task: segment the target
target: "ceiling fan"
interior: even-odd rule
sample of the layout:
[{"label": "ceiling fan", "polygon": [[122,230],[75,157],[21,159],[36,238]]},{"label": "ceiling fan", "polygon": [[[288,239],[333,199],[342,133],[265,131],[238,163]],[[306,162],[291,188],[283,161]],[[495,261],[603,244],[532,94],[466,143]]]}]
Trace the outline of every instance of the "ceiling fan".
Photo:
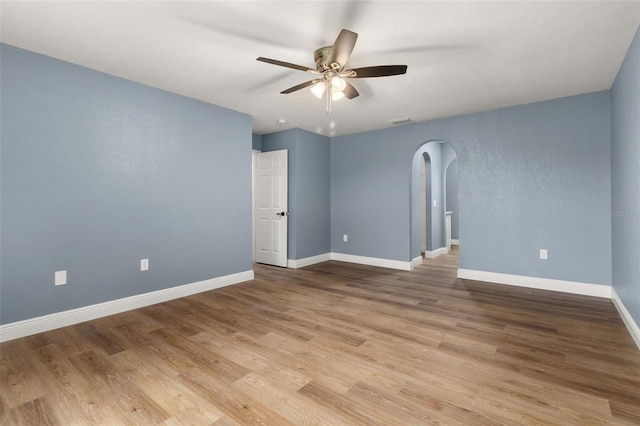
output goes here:
[{"label": "ceiling fan", "polygon": [[354,48],[358,34],[343,28],[332,46],[327,46],[316,49],[314,53],[314,58],[316,65],[315,69],[304,66],[278,60],[258,56],[258,61],[307,72],[319,76],[315,79],[296,85],[279,93],[288,94],[311,86],[311,91],[320,99],[325,93],[327,105],[326,110],[329,115],[332,111],[332,100],[337,100],[343,97],[352,99],[360,95],[354,86],[345,80],[349,78],[365,78],[391,76],[405,74],[407,70],[407,65],[383,65],[349,69],[344,69]]}]

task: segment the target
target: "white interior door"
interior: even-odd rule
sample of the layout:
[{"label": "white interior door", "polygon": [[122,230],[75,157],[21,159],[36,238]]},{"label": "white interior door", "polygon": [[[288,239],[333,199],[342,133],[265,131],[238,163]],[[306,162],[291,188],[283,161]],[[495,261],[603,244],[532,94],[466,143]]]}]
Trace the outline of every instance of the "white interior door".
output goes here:
[{"label": "white interior door", "polygon": [[256,262],[285,267],[287,266],[288,197],[288,154],[287,150],[257,153],[256,182],[256,213],[255,217],[256,245],[256,251],[255,258]]}]

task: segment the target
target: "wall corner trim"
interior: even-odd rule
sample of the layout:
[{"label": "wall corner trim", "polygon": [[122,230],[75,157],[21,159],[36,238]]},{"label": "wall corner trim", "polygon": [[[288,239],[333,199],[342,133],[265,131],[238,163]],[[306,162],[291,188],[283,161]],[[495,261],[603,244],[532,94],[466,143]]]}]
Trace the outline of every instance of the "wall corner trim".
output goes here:
[{"label": "wall corner trim", "polygon": [[411,261],[410,266],[411,270],[412,270],[417,266],[422,264],[422,256],[417,256],[419,257],[416,257]]},{"label": "wall corner trim", "polygon": [[622,301],[613,288],[611,292],[612,296],[612,300],[631,336],[640,351],[640,328],[624,305]]},{"label": "wall corner trim", "polygon": [[411,269],[411,262],[407,261],[402,261],[380,258],[368,257],[332,252],[330,255],[332,260],[361,264],[365,265],[382,267],[410,271]]},{"label": "wall corner trim", "polygon": [[295,260],[293,259],[288,259],[287,263],[287,267],[290,268],[296,269],[331,260],[331,256],[330,253],[326,253],[318,255],[309,257]]},{"label": "wall corner trim", "polygon": [[560,280],[527,276],[523,276],[491,272],[474,270],[463,269],[459,268],[457,274],[458,278],[524,287],[584,295],[606,298],[611,298],[612,290],[611,286],[605,285]]},{"label": "wall corner trim", "polygon": [[0,342],[7,341],[71,325],[115,314],[191,295],[227,286],[254,279],[254,271],[250,270],[233,274],[169,288],[110,301],[29,319],[8,324],[0,325]]}]

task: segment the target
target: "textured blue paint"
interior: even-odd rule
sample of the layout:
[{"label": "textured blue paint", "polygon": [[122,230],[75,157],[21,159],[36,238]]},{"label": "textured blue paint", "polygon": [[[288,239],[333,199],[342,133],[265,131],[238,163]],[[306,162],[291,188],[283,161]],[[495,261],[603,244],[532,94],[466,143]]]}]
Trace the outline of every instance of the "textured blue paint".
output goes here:
[{"label": "textured blue paint", "polygon": [[[603,213],[610,205],[610,104],[608,91],[604,91],[464,116],[333,138],[331,142],[331,207],[332,251],[404,261],[411,260],[411,161],[418,147],[431,140],[442,140],[451,144],[457,153],[459,165],[460,241],[460,268],[555,279],[611,285],[611,221]],[[546,262],[538,259],[539,248],[548,248],[550,258]],[[350,243],[342,243],[341,236],[345,233],[350,235]]]},{"label": "textured blue paint", "polygon": [[262,149],[262,135],[257,134],[253,133],[252,136],[252,149],[254,150],[261,151]]},{"label": "textured blue paint", "polygon": [[[400,129],[387,129],[378,131],[331,138],[331,189],[331,252],[405,261],[410,259],[409,247],[410,225],[409,221],[410,183],[413,150],[407,147],[409,141]],[[343,242],[342,235],[349,234],[349,242]]]},{"label": "textured blue paint", "polygon": [[[444,223],[445,217],[444,204],[442,150],[440,142],[432,142],[427,144],[425,150],[430,159],[431,165],[431,199],[427,201],[427,206],[431,212],[431,228],[430,237],[427,241],[427,249],[432,251],[441,248],[445,246]],[[414,258],[419,256],[420,251],[412,252],[410,257]],[[420,213],[417,210],[415,217]],[[432,206],[435,200],[436,206]],[[416,198],[420,198],[416,193]]]},{"label": "textured blue paint", "polygon": [[329,138],[299,129],[293,129],[262,136],[262,148],[263,152],[285,149],[289,150],[289,198],[288,259],[296,260],[318,255],[329,253],[330,249],[330,214],[329,155],[330,145]]},{"label": "textured blue paint", "polygon": [[[411,192],[413,218],[412,227],[413,233],[412,238],[415,239],[415,244],[412,244],[411,256],[414,258],[420,255],[419,244],[423,241],[422,235],[418,236],[417,230],[424,231],[426,234],[424,239],[426,251],[432,251],[433,247],[433,214],[432,201],[434,197],[434,186],[432,180],[432,167],[431,156],[423,150],[419,149],[414,155],[418,162],[417,164],[415,158],[412,167],[412,194]],[[418,174],[421,167],[419,163],[424,161],[425,187],[424,206],[420,205],[422,198],[419,192],[421,184],[418,181]],[[424,219],[425,221],[424,228],[420,222],[422,219],[422,208],[425,212]]]},{"label": "textured blue paint", "polygon": [[452,239],[459,239],[458,222],[459,224],[459,199],[458,195],[459,191],[458,176],[458,161],[456,160],[452,161],[446,172],[446,211],[452,211],[452,232],[451,230]]},{"label": "textured blue paint", "polygon": [[[1,151],[1,296],[0,320],[3,324],[235,273],[251,270],[251,120],[248,116],[2,44],[1,49]],[[53,287],[53,277],[56,270],[68,270],[68,285]],[[150,271],[139,272],[141,258],[150,258]]]},{"label": "textured blue paint", "polygon": [[611,217],[612,227],[613,272],[613,287],[634,319],[636,324],[640,324],[640,28],[631,45],[611,90],[612,108],[612,178],[611,210],[607,212]]}]

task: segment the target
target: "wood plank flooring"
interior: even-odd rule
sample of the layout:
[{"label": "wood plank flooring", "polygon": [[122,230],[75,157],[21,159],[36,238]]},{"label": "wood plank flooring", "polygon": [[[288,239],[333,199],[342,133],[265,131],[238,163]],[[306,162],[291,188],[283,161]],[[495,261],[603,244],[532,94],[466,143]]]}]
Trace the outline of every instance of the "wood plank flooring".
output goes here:
[{"label": "wood plank flooring", "polygon": [[411,273],[332,261],[297,270],[256,265],[253,281],[0,344],[0,423],[6,425],[162,424],[167,425],[486,425],[580,425],[591,424],[640,425],[640,354],[610,300],[455,279],[457,252],[425,261]]}]

